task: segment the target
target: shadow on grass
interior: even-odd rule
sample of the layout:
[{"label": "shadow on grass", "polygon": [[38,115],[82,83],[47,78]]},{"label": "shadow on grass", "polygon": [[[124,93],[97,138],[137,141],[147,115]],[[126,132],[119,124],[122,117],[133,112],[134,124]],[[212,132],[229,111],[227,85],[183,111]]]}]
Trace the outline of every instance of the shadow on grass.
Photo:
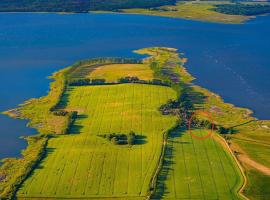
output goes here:
[{"label": "shadow on grass", "polygon": [[194,90],[193,86],[184,83],[180,83],[183,87],[181,94],[178,99],[180,111],[179,117],[183,122],[180,128],[180,124],[168,133],[167,143],[166,146],[165,153],[161,170],[159,173],[157,180],[155,193],[152,195],[151,199],[163,199],[166,195],[170,193],[170,186],[167,182],[169,176],[172,176],[172,171],[174,170],[175,160],[175,156],[177,156],[175,152],[176,151],[174,145],[178,144],[185,145],[191,145],[191,142],[179,141],[185,131],[187,130],[189,117],[191,116],[194,111],[199,109],[203,109],[205,100],[206,102],[206,97],[203,93]]},{"label": "shadow on grass", "polygon": [[157,182],[157,186],[156,191],[152,197],[150,198],[153,199],[161,199],[167,194],[169,194],[169,190],[166,181],[171,173],[173,169],[173,166],[175,163],[174,159],[176,155],[175,154],[174,144],[176,143],[180,143],[184,145],[187,145],[191,143],[187,142],[181,142],[176,140],[180,140],[178,139],[182,137],[182,135],[185,130],[186,129],[184,129],[177,127],[176,128],[169,132],[165,152],[162,168],[158,176]]},{"label": "shadow on grass", "polygon": [[74,123],[72,124],[68,131],[68,134],[79,134],[81,133],[81,129],[84,127],[81,125],[79,125],[81,124],[77,122],[84,119],[85,119],[89,116],[85,114],[79,114],[81,115],[77,115],[77,116]]},{"label": "shadow on grass", "polygon": [[147,138],[146,140],[147,137],[143,135],[137,135],[136,134],[135,145],[142,145],[147,143]]},{"label": "shadow on grass", "polygon": [[65,91],[62,95],[59,102],[58,103],[56,107],[58,109],[62,109],[66,108],[66,107],[69,103],[70,102],[69,98],[70,94],[74,89],[71,87],[67,87]]}]

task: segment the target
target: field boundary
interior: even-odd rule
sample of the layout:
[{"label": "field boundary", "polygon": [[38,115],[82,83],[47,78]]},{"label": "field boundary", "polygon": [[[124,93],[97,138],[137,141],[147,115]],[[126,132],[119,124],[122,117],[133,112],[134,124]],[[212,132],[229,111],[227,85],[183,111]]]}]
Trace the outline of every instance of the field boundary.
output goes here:
[{"label": "field boundary", "polygon": [[219,140],[220,139],[223,144],[224,147],[228,149],[229,153],[231,154],[237,165],[239,169],[244,180],[243,184],[242,185],[237,192],[242,198],[246,200],[251,200],[243,194],[244,188],[245,188],[247,183],[247,179],[245,173],[245,172],[239,161],[234,154],[226,141],[223,137],[218,134],[215,135],[217,136]]},{"label": "field boundary", "polygon": [[150,184],[149,193],[146,198],[147,199],[151,199],[152,196],[156,191],[158,176],[161,170],[163,165],[164,159],[167,143],[168,135],[170,132],[171,131],[176,128],[178,124],[176,122],[175,125],[171,128],[163,133],[163,140],[162,151],[159,160],[159,162],[157,166],[153,176],[152,177]]}]

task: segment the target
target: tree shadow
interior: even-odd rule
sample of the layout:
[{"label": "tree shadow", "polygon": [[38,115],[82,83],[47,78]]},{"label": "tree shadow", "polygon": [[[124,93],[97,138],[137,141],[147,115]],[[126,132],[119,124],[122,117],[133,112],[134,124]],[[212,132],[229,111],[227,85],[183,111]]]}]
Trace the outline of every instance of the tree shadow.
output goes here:
[{"label": "tree shadow", "polygon": [[57,148],[46,147],[46,148],[45,152],[44,152],[42,157],[41,157],[39,162],[36,164],[37,165],[33,167],[33,171],[32,169],[31,171],[27,176],[25,180],[34,176],[34,173],[36,169],[42,169],[44,168],[44,164],[46,161],[46,160],[49,156],[50,155],[54,153],[56,149]]},{"label": "tree shadow", "polygon": [[151,199],[161,199],[167,194],[169,194],[168,187],[166,181],[171,173],[175,164],[176,164],[174,160],[175,156],[176,156],[174,146],[175,143],[180,143],[185,145],[190,143],[189,142],[185,142],[175,141],[182,137],[183,133],[186,130],[177,126],[175,128],[168,133],[167,143],[166,147],[163,161],[161,170],[159,173],[157,180],[157,185],[156,190]]},{"label": "tree shadow", "polygon": [[74,124],[69,128],[68,133],[69,134],[80,134],[81,133],[81,129],[84,127],[81,125]]},{"label": "tree shadow", "polygon": [[56,108],[57,109],[62,109],[66,108],[70,101],[70,93],[75,89],[72,87],[67,87],[61,96],[60,100],[57,105]]},{"label": "tree shadow", "polygon": [[199,91],[195,90],[192,84],[187,84],[183,82],[179,82],[183,88],[179,96],[177,101],[179,106],[179,117],[184,123],[178,124],[173,130],[169,131],[167,141],[164,157],[161,170],[158,175],[156,186],[156,189],[154,193],[151,197],[151,199],[163,199],[166,195],[170,193],[168,183],[166,182],[174,169],[176,152],[175,145],[191,145],[190,142],[183,141],[179,141],[179,140],[188,128],[188,123],[189,119],[192,115],[193,112],[197,110],[202,109],[207,98],[204,94]]},{"label": "tree shadow", "polygon": [[147,136],[143,135],[136,135],[135,141],[134,145],[142,145],[147,143]]},{"label": "tree shadow", "polygon": [[77,115],[77,116],[74,123],[72,124],[68,131],[68,134],[79,134],[81,133],[81,129],[84,127],[82,125],[78,124],[78,121],[85,119],[89,116],[85,114],[81,114]]}]

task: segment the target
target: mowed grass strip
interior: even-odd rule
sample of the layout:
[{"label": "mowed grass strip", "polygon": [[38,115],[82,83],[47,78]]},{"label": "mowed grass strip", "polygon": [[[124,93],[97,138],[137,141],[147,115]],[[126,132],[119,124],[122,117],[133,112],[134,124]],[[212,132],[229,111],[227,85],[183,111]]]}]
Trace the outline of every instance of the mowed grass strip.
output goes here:
[{"label": "mowed grass strip", "polygon": [[109,64],[111,65],[107,65],[101,66],[97,68],[90,73],[89,78],[94,79],[104,79],[108,82],[114,82],[123,77],[127,77],[128,76],[133,77],[137,77],[141,80],[152,80],[153,78],[153,72],[147,64]]},{"label": "mowed grass strip", "polygon": [[[27,179],[19,191],[17,196],[20,198],[35,197],[68,198],[83,197],[88,198],[117,197],[121,197],[125,199],[132,199],[143,198],[147,193],[150,181],[159,159],[162,143],[162,134],[176,123],[176,117],[162,115],[158,109],[161,105],[166,103],[170,99],[176,99],[176,93],[171,88],[159,86],[139,84],[119,84],[121,85],[91,86],[70,87],[67,93],[67,109],[80,111],[79,116],[71,130],[69,135],[59,136],[50,140],[47,149],[48,155],[36,169],[31,177]],[[128,133],[133,130],[142,137],[139,143],[131,147],[114,145],[104,139],[96,136],[100,134],[117,133]]]},{"label": "mowed grass strip", "polygon": [[[168,146],[166,151],[165,162],[158,181],[158,185],[157,196],[162,199],[240,199],[238,191],[243,182],[243,178],[239,169],[232,157],[225,148],[212,137],[203,140],[194,139],[188,131],[176,131],[170,134],[168,141]],[[192,133],[202,136],[206,131],[196,130]]]}]

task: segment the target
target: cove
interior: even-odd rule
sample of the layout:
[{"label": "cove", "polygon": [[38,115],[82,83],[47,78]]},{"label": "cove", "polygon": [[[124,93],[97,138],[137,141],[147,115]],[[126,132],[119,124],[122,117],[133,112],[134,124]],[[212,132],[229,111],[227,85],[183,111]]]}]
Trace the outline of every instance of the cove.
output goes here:
[{"label": "cove", "polygon": [[[254,111],[254,116],[263,119],[270,119],[270,99],[269,80],[270,70],[270,16],[259,17],[244,24],[232,25],[208,23],[177,19],[137,15],[109,14],[69,14],[65,15],[53,14],[11,13],[1,13],[0,18],[0,75],[2,82],[0,86],[0,111],[15,107],[20,103],[30,98],[46,95],[50,80],[45,78],[53,72],[59,69],[72,64],[78,60],[94,57],[114,56],[129,57],[135,57],[139,55],[128,53],[133,50],[149,46],[166,46],[178,48],[180,52],[184,52],[189,61],[186,65],[190,73],[197,78],[195,83],[221,95],[226,101],[241,107],[247,107]],[[0,116],[0,158],[11,156],[19,156],[21,149],[25,148],[26,142],[18,137],[33,134],[34,130],[25,127],[26,122],[9,118],[5,116]]]}]

